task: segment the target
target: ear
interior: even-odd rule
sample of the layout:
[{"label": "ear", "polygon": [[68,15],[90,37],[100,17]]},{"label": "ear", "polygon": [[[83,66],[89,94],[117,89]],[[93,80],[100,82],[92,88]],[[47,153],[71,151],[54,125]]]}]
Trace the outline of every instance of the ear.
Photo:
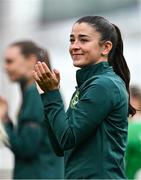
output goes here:
[{"label": "ear", "polygon": [[103,45],[103,51],[101,53],[102,56],[108,56],[108,55],[112,48],[112,42],[110,41],[106,41]]}]

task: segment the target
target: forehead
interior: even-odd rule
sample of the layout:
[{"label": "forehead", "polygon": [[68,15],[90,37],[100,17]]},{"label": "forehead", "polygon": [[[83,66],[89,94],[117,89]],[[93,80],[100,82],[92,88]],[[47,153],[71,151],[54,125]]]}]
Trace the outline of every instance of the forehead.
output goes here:
[{"label": "forehead", "polygon": [[8,47],[5,52],[5,58],[16,58],[16,57],[21,55],[21,49],[17,46],[12,46],[14,47],[10,46],[12,47]]},{"label": "forehead", "polygon": [[95,35],[99,35],[99,34],[95,29],[94,27],[93,27],[87,23],[75,23],[72,28],[71,35],[80,35],[81,34],[91,36]]}]

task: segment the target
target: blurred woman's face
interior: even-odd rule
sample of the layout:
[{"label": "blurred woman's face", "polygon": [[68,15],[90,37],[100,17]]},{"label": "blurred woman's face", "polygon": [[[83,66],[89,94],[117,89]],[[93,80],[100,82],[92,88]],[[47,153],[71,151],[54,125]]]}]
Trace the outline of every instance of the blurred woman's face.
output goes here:
[{"label": "blurred woman's face", "polygon": [[138,99],[137,97],[133,97],[131,94],[130,98],[130,102],[133,107],[137,110],[140,111],[141,114],[141,100],[138,96]]},{"label": "blurred woman's face", "polygon": [[25,58],[21,52],[21,49],[17,46],[12,46],[14,47],[10,47],[6,50],[5,55],[5,69],[10,79],[10,80],[14,81],[18,81],[22,78],[30,78],[29,76],[29,72],[31,68],[30,69],[31,63],[31,62]]},{"label": "blurred woman's face", "polygon": [[99,33],[92,27],[89,24],[85,23],[77,23],[73,25],[72,30],[70,37],[70,46],[69,50],[73,61],[73,65],[77,67],[84,67],[88,65],[97,63],[104,60],[102,58],[103,47],[104,46],[100,45],[100,33]]}]

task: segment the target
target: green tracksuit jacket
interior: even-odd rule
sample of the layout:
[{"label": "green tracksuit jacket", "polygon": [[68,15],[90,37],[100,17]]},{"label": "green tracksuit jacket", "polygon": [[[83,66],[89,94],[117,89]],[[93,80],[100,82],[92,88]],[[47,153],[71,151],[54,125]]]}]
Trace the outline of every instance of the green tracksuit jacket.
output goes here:
[{"label": "green tracksuit jacket", "polygon": [[83,68],[77,71],[76,77],[77,81],[77,88],[71,100],[67,113],[65,113],[61,96],[58,90],[46,92],[42,95],[42,98],[48,129],[50,128],[49,134],[52,145],[55,151],[59,156],[64,154],[65,162],[65,178],[72,179],[82,178],[83,179],[114,179],[118,178],[121,179],[126,178],[124,167],[124,157],[127,141],[127,135],[128,123],[127,119],[128,113],[128,94],[126,90],[125,85],[121,78],[115,74],[111,66],[106,61],[98,64]]},{"label": "green tracksuit jacket", "polygon": [[18,118],[18,124],[15,128],[11,122],[10,122],[5,125],[8,134],[11,147],[10,147],[14,154],[15,158],[15,164],[13,176],[14,179],[38,179],[63,178],[63,159],[57,156],[53,151],[48,138],[46,126],[44,124],[44,114],[42,102],[37,90],[35,84],[33,84],[27,88],[23,92],[23,101]]}]

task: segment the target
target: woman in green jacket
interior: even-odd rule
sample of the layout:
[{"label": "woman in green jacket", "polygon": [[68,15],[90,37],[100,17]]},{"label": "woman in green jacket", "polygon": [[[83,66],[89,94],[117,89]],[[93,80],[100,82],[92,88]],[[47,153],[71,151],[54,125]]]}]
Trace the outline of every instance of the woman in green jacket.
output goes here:
[{"label": "woman in green jacket", "polygon": [[17,126],[15,127],[10,119],[6,117],[4,112],[7,112],[6,106],[6,102],[0,98],[0,107],[3,114],[2,120],[3,120],[8,137],[10,146],[10,148],[14,154],[15,160],[15,164],[14,168],[13,177],[15,179],[58,179],[63,178],[63,158],[57,157],[52,148],[48,136],[47,131],[44,120],[45,119],[44,114],[42,101],[35,84],[34,80],[32,76],[32,71],[38,59],[43,60],[49,65],[49,60],[48,55],[46,51],[39,47],[34,43],[30,41],[22,41],[14,43],[7,48],[5,54],[5,69],[11,80],[20,84],[22,95],[22,102],[18,116]]},{"label": "woman in green jacket", "polygon": [[[129,70],[123,55],[123,44],[119,28],[104,18],[99,16],[87,16],[81,18],[73,25],[70,37],[70,53],[73,61],[73,65],[80,68],[76,73],[77,87],[72,97],[67,113],[64,110],[64,105],[59,90],[60,75],[57,70],[50,71],[48,67],[44,63],[38,62],[33,73],[35,79],[44,93],[42,96],[47,125],[50,129],[50,139],[55,152],[59,155],[64,155],[65,161],[65,177],[73,179],[81,178],[92,179],[114,179],[118,178],[121,179],[126,178],[124,167],[124,157],[127,141],[127,135],[128,123],[127,118],[129,114],[133,115],[135,111],[129,104],[129,96],[128,92],[129,88],[130,74]],[[53,139],[54,135],[57,140]]]}]

